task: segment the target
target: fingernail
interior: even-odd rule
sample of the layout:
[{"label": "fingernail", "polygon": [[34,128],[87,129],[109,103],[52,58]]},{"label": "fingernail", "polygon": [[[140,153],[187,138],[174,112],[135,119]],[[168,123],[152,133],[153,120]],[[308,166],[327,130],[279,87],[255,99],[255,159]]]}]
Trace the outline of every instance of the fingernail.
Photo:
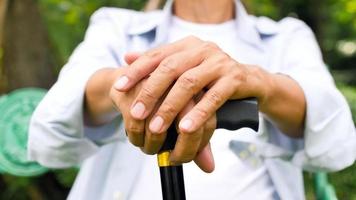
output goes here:
[{"label": "fingernail", "polygon": [[182,129],[186,131],[189,131],[191,128],[193,124],[192,120],[188,119],[184,120],[179,124],[180,129]]},{"label": "fingernail", "polygon": [[150,129],[152,133],[159,133],[162,128],[163,123],[164,121],[162,117],[158,116],[156,117],[150,122],[149,129]]},{"label": "fingernail", "polygon": [[115,89],[120,90],[124,89],[127,84],[129,81],[128,77],[124,76],[121,77],[115,82],[114,87]]},{"label": "fingernail", "polygon": [[139,102],[138,103],[137,102],[131,110],[131,115],[136,118],[140,119],[143,118],[145,111],[145,105],[143,103]]}]

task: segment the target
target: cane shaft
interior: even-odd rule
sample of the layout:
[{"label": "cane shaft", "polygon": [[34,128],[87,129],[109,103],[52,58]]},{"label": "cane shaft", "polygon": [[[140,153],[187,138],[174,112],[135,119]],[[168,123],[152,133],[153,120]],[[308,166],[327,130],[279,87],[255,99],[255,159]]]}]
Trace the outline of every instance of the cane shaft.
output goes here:
[{"label": "cane shaft", "polygon": [[170,151],[163,151],[158,154],[158,163],[160,170],[161,183],[163,200],[185,200],[185,190],[184,183],[183,170],[182,165],[175,166],[171,165],[170,160],[169,162]]}]

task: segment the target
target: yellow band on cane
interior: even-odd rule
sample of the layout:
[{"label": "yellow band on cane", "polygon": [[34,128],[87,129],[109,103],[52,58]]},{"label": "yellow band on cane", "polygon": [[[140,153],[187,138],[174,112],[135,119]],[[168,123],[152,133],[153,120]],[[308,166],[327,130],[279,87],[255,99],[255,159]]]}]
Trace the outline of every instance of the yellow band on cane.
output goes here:
[{"label": "yellow band on cane", "polygon": [[170,159],[169,161],[170,151],[162,151],[164,152],[160,152],[157,157],[158,161],[159,168],[160,167],[166,167],[171,166]]}]

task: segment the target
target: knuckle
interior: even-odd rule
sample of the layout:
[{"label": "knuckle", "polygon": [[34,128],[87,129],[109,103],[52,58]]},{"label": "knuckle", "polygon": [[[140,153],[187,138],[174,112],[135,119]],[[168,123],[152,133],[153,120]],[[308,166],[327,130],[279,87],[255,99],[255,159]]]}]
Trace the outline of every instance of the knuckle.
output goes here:
[{"label": "knuckle", "polygon": [[216,56],[216,63],[220,64],[224,66],[230,66],[232,61],[231,57],[226,53],[225,52],[221,52],[217,55]]},{"label": "knuckle", "polygon": [[147,139],[148,142],[154,144],[159,144],[163,143],[164,139],[163,135],[156,135],[150,134],[148,138]]},{"label": "knuckle", "polygon": [[179,79],[180,87],[188,91],[194,91],[198,88],[199,84],[199,80],[197,76],[188,74],[189,75],[184,75],[180,78]]},{"label": "knuckle", "polygon": [[215,107],[221,104],[224,100],[224,99],[221,94],[217,91],[211,91],[207,99],[209,106],[213,106]]},{"label": "knuckle", "polygon": [[177,68],[176,70],[177,62],[174,58],[169,57],[171,58],[167,58],[162,61],[158,69],[161,73],[168,74],[176,74]]},{"label": "knuckle", "polygon": [[208,41],[207,41],[202,44],[202,48],[206,49],[207,50],[216,50],[220,49],[218,45],[212,42]]},{"label": "knuckle", "polygon": [[175,106],[169,102],[166,102],[162,104],[158,114],[159,115],[164,118],[166,119],[170,117],[172,117],[172,118],[177,115],[178,111],[176,107],[177,106]]},{"label": "knuckle", "polygon": [[163,53],[162,51],[158,50],[154,49],[156,50],[151,50],[144,53],[143,56],[148,59],[156,59],[162,57]]},{"label": "knuckle", "polygon": [[236,81],[233,82],[238,83],[245,82],[247,77],[246,73],[242,70],[233,70],[233,72],[231,72],[232,78],[232,79]]},{"label": "knuckle", "polygon": [[157,98],[153,89],[152,88],[152,87],[143,86],[141,90],[142,90],[140,97],[141,97],[139,101],[144,101],[144,102],[148,100],[152,100],[157,99]]},{"label": "knuckle", "polygon": [[137,135],[141,135],[145,134],[143,132],[143,128],[141,126],[137,125],[134,123],[128,123],[127,127],[126,125],[126,131],[130,134]]},{"label": "knuckle", "polygon": [[229,73],[231,70],[231,68],[235,68],[230,66],[236,66],[231,64],[234,64],[234,60],[232,59],[231,58],[227,53],[220,51],[220,52],[213,54],[215,55],[211,58],[211,62],[214,63],[213,68],[224,74],[229,74]]},{"label": "knuckle", "polygon": [[[263,79],[261,78],[265,75],[264,74],[260,67],[256,65],[242,66],[241,65],[243,64],[239,64],[239,66],[240,66],[244,69],[245,69],[244,71],[249,71],[249,73],[246,72],[246,74],[253,75],[253,77],[260,79]],[[248,70],[247,69],[248,67]]]},{"label": "knuckle", "polygon": [[209,113],[208,112],[205,108],[199,107],[196,108],[196,113],[200,119],[207,119],[209,117]]},{"label": "knuckle", "polygon": [[145,75],[145,71],[144,68],[138,67],[131,67],[133,68],[129,68],[126,75],[127,76],[130,78],[133,78],[137,76],[137,75],[139,76],[143,76]]},{"label": "knuckle", "polygon": [[199,118],[203,119],[207,119],[209,117],[209,113],[206,109],[201,107],[197,107],[196,110],[196,114],[197,114]]}]

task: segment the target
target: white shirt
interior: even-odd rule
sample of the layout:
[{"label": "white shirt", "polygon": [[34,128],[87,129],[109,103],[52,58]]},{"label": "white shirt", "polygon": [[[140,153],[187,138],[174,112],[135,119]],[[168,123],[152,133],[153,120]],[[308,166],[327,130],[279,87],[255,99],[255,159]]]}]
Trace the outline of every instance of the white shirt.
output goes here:
[{"label": "white shirt", "polygon": [[[152,167],[150,159],[127,141],[120,116],[107,126],[92,128],[86,127],[83,122],[83,101],[86,82],[94,72],[104,67],[115,67],[125,65],[123,55],[129,51],[144,51],[167,42],[172,16],[171,7],[173,1],[168,1],[165,10],[146,13],[110,8],[101,9],[94,14],[84,40],[74,52],[67,65],[63,68],[56,84],[52,87],[35,112],[31,121],[28,147],[30,159],[35,160],[45,166],[57,168],[69,167],[81,164],[81,169],[68,199],[110,199],[119,198],[132,199],[137,178],[151,170],[142,166],[148,164]],[[303,90],[306,97],[307,109],[304,133],[304,139],[291,139],[284,135],[266,119],[262,118],[257,141],[248,137],[236,137],[232,134],[218,141],[225,141],[223,147],[230,150],[229,159],[236,155],[244,158],[246,164],[263,162],[268,172],[280,199],[304,199],[303,183],[301,169],[313,171],[319,170],[328,171],[340,170],[352,164],[356,156],[356,135],[349,108],[344,98],[336,88],[324,63],[318,46],[311,30],[299,20],[288,18],[275,22],[267,18],[248,16],[240,2],[236,1],[236,37],[239,42],[238,48],[240,62],[258,64],[273,73],[283,73],[297,81]],[[229,174],[221,175],[217,184],[229,184],[229,177],[234,172],[232,168]],[[198,187],[188,187],[187,193],[201,192]],[[207,196],[222,193],[215,190],[205,192]],[[151,184],[159,187],[159,180],[154,179]],[[225,156],[219,157],[216,153],[216,159],[221,159]],[[218,198],[226,199],[224,195]]]}]

